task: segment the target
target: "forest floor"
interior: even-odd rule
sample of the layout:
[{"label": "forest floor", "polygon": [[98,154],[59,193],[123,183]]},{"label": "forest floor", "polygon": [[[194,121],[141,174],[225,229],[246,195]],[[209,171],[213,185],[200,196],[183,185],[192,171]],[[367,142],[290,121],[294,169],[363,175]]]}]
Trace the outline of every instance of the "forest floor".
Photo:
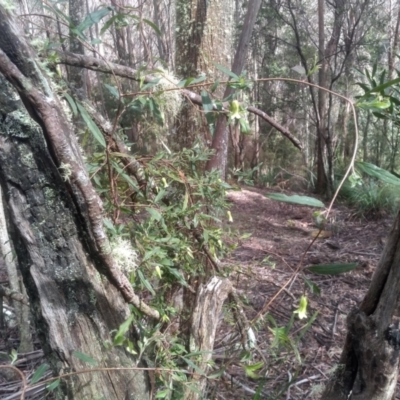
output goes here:
[{"label": "forest floor", "polygon": [[[394,218],[389,216],[373,220],[365,220],[355,216],[354,211],[343,205],[335,204],[324,232],[325,238],[317,238],[305,254],[317,230],[313,216],[313,208],[272,201],[264,195],[278,190],[243,187],[228,194],[233,220],[225,229],[228,233],[226,241],[232,244],[239,242],[237,246],[223,262],[224,268],[230,269],[230,278],[235,285],[244,305],[244,310],[248,320],[252,322],[257,344],[247,365],[260,363],[252,378],[246,375],[243,367],[246,363],[234,321],[228,312],[218,328],[215,349],[216,368],[222,363],[227,366],[224,374],[210,385],[208,399],[234,399],[293,400],[320,399],[323,386],[338,364],[346,332],[346,317],[350,310],[359,304],[367,290]],[[334,276],[314,274],[303,268],[311,264],[356,262],[358,267],[350,272]],[[43,353],[36,345],[37,350],[19,359],[15,365],[25,371],[29,377],[43,360]],[[296,317],[286,336],[282,328],[287,327],[293,313],[299,306],[299,299],[305,292],[309,301],[306,319],[300,320]],[[19,341],[14,332],[3,333],[0,342],[0,354],[7,356],[8,351]],[[19,395],[14,392],[19,380],[6,383],[0,378],[0,398],[18,399]],[[320,294],[312,293],[304,281],[304,277],[319,287]],[[279,344],[274,339],[274,330],[281,333]],[[27,398],[41,399],[41,394],[33,394]],[[313,324],[307,323],[316,312],[317,316]],[[0,274],[0,279],[7,280],[5,274]],[[296,272],[301,262],[300,272]]]},{"label": "forest floor", "polygon": [[[335,205],[329,219],[324,238],[317,238],[308,251],[304,254],[318,231],[313,216],[314,209],[271,200],[264,195],[278,190],[243,187],[238,191],[229,192],[231,211],[234,221],[230,229],[250,236],[241,240],[238,246],[224,263],[226,267],[234,270],[229,277],[234,281],[245,306],[245,313],[250,321],[257,317],[257,322],[253,325],[257,340],[255,356],[248,364],[264,363],[258,371],[256,379],[249,378],[238,363],[232,362],[215,391],[221,399],[245,399],[249,398],[299,400],[320,398],[324,384],[337,366],[346,334],[346,317],[350,310],[359,304],[368,289],[372,275],[378,262],[394,217],[387,217],[376,220],[359,219],[347,206]],[[293,312],[298,308],[300,296],[306,292],[309,301],[307,313],[308,320],[318,311],[317,317],[311,325],[307,325],[307,320],[296,317],[288,335],[291,341],[274,343],[274,320],[278,328],[287,327]],[[306,270],[296,273],[300,262],[302,266],[324,263],[357,263],[358,267],[353,271],[334,276],[314,274]],[[226,339],[229,330],[233,331],[233,325],[224,323],[219,330],[216,347],[226,348]],[[311,293],[304,281],[304,277],[318,286],[320,294]],[[307,333],[297,342],[304,329]],[[258,398],[254,393],[257,389],[261,393]],[[279,290],[279,296],[272,300]]]}]

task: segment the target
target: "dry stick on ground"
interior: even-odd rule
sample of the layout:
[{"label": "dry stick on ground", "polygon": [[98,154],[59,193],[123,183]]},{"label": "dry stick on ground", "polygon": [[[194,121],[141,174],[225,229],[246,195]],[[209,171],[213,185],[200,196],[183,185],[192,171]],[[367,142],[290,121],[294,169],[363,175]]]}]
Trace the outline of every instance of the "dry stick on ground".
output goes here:
[{"label": "dry stick on ground", "polygon": [[27,384],[25,376],[19,369],[11,365],[0,365],[0,369],[11,369],[15,372],[21,377],[22,387],[22,392],[20,398],[22,400],[24,399],[25,395],[24,396],[27,386]]}]

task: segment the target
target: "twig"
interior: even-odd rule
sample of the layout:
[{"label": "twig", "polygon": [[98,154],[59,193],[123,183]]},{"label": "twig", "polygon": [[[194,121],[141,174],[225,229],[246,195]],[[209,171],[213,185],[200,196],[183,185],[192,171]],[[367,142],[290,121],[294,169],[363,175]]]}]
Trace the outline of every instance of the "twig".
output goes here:
[{"label": "twig", "polygon": [[337,306],[335,312],[333,327],[332,325],[332,331],[331,338],[333,339],[336,332],[337,324],[337,319],[339,310]]},{"label": "twig", "polygon": [[22,371],[21,371],[17,368],[11,365],[0,365],[0,369],[11,369],[15,372],[21,377],[22,387],[22,392],[20,398],[20,400],[24,400],[25,396],[26,388],[27,390],[27,385],[25,376]]},{"label": "twig", "polygon": [[304,383],[311,382],[309,381],[315,380],[321,377],[321,375],[319,374],[315,375],[314,375],[308,378],[303,379],[294,383],[289,386],[291,387],[298,386]]},{"label": "twig", "polygon": [[[240,387],[246,392],[250,394],[255,395],[256,393],[256,391],[247,386],[241,382],[237,379],[233,377],[233,376],[226,372],[224,372],[223,375],[236,385]],[[262,392],[263,397],[264,396],[268,396],[269,394],[270,393]]]},{"label": "twig", "polygon": [[22,294],[11,290],[2,285],[0,285],[0,296],[8,297],[12,299],[22,303],[26,305],[29,305],[28,299]]}]

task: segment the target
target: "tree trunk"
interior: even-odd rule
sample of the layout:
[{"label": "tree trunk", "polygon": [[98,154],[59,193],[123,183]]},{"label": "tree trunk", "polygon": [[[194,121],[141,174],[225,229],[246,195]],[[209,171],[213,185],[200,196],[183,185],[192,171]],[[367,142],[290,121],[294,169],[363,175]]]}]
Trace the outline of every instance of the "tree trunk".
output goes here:
[{"label": "tree trunk", "polygon": [[[14,258],[14,254],[11,244],[11,240],[9,236],[5,212],[5,207],[3,199],[3,194],[0,186],[0,254],[4,260],[6,266],[9,284],[11,291],[26,298],[26,293],[19,274],[18,273],[17,263]],[[13,299],[12,298],[12,303],[15,313],[19,332],[20,344],[18,350],[21,353],[29,352],[33,350],[33,344],[30,330],[31,326],[29,322],[30,318],[29,314],[29,306]]]},{"label": "tree trunk", "polygon": [[[217,122],[211,146],[214,151],[214,153],[208,162],[206,168],[209,172],[213,169],[217,169],[221,172],[221,177],[225,179],[227,165],[228,147],[229,140],[227,122],[226,116],[220,116]],[[236,75],[240,75],[242,73],[246,60],[248,48],[254,26],[261,4],[261,0],[250,0],[238,46],[232,66],[232,70]],[[234,91],[229,87],[227,87],[224,94],[224,99]]]},{"label": "tree trunk", "polygon": [[[129,310],[121,295],[125,290],[132,293],[123,276],[116,271],[107,252],[107,243],[101,221],[100,205],[85,172],[75,137],[72,133],[58,100],[51,91],[48,83],[12,15],[0,5],[0,74],[2,93],[0,97],[0,183],[5,194],[13,229],[13,240],[17,253],[18,262],[29,297],[35,324],[48,360],[56,374],[82,370],[89,368],[74,352],[80,352],[94,359],[101,368],[118,367],[137,367],[137,361],[121,347],[112,347],[112,333],[129,315]],[[80,399],[150,399],[147,373],[132,369],[78,374],[65,380],[59,398]],[[2,75],[11,82],[25,104],[19,101],[15,92]],[[113,284],[102,278],[98,271],[104,271]],[[39,124],[30,119],[24,105]]]},{"label": "tree trunk", "polygon": [[[202,352],[201,361],[197,363],[198,369],[207,374],[212,355],[218,322],[222,307],[227,297],[232,291],[232,285],[229,279],[220,278],[214,276],[205,284],[199,287],[191,319],[190,334],[190,342],[189,349],[191,353],[198,352]],[[196,390],[189,386],[185,391],[184,400],[196,400],[204,398],[204,391],[206,386],[207,380],[205,376],[200,376],[193,371],[194,375],[191,381],[191,385],[195,385]]]},{"label": "tree trunk", "polygon": [[[195,77],[201,74],[206,74],[209,82],[215,81],[222,76],[213,63],[217,63],[230,69],[231,61],[230,55],[232,50],[234,3],[230,0],[215,0],[211,1],[197,0],[176,0],[176,22],[178,29],[176,37],[176,66],[177,74],[182,77]],[[180,114],[177,118],[177,140],[180,148],[191,148],[196,140],[200,139],[207,144],[211,144],[211,138],[208,126],[203,114],[190,103],[184,105]],[[223,95],[223,89],[218,87],[214,94],[220,97]]]},{"label": "tree trunk", "polygon": [[[70,67],[69,76],[69,81],[82,98],[87,98],[86,81],[86,70],[74,67]],[[78,27],[81,22],[83,22],[85,14],[85,3],[81,0],[69,0],[69,16],[74,27]],[[71,52],[84,55],[85,53],[83,44],[74,33],[70,30],[70,44],[69,48]]]},{"label": "tree trunk", "polygon": [[391,400],[394,396],[397,380],[399,363],[400,337],[399,325],[400,317],[400,297],[398,289],[400,285],[400,270],[398,266],[400,258],[400,213],[398,213],[370,287],[358,310],[351,312],[348,317],[348,332],[345,344],[338,367],[333,377],[328,383],[320,400],[344,400],[349,398],[351,392],[351,400]]}]

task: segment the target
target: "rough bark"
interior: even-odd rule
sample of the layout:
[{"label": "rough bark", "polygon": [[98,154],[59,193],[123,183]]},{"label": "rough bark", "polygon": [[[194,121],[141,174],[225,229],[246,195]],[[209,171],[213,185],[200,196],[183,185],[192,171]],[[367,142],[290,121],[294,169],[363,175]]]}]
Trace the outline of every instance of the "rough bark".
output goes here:
[{"label": "rough bark", "polygon": [[49,83],[40,68],[35,55],[20,33],[19,28],[10,14],[0,6],[0,24],[3,34],[0,38],[0,71],[14,86],[31,115],[41,126],[55,164],[66,172],[69,184],[78,204],[85,212],[87,229],[91,234],[92,245],[98,252],[101,262],[98,266],[114,286],[118,288],[126,301],[153,318],[159,319],[159,312],[146,305],[136,294],[126,276],[121,272],[112,256],[108,239],[103,225],[102,208],[102,203],[90,181],[79,147],[70,125],[67,120],[57,96],[51,91]]},{"label": "rough bark", "polygon": [[[234,6],[231,0],[215,0],[211,1],[197,0],[177,0],[176,5],[176,14],[178,30],[176,36],[176,59],[175,64],[178,75],[182,77],[194,77],[204,73],[210,83],[222,77],[222,73],[218,71],[213,63],[217,63],[230,69],[231,61],[230,57],[232,45]],[[179,147],[191,148],[196,139],[200,138],[208,145],[212,142],[207,122],[202,114],[190,104],[186,102],[177,118],[176,126]],[[223,93],[223,88],[217,88],[214,94],[220,97]]]},{"label": "rough bark", "polygon": [[[23,298],[25,298],[25,303],[27,303],[26,295],[24,286],[20,281],[17,265],[14,258],[14,253],[11,244],[11,240],[8,231],[5,212],[5,206],[3,200],[3,194],[0,186],[0,253],[5,263],[7,271],[9,284],[12,293],[20,295]],[[30,332],[30,324],[29,305],[13,299],[12,304],[14,309],[19,331],[20,343],[18,351],[22,353],[25,353],[33,350],[33,344]]]},{"label": "rough bark", "polygon": [[[7,196],[7,201],[14,229],[18,260],[42,344],[55,373],[75,371],[88,368],[73,352],[78,351],[90,356],[103,367],[132,367],[136,361],[121,348],[106,349],[106,343],[112,340],[110,332],[118,327],[129,315],[128,308],[115,288],[109,283],[102,281],[94,265],[95,255],[88,244],[88,233],[84,228],[83,219],[50,156],[40,127],[31,120],[21,104],[14,112],[4,114],[0,127],[0,182]],[[81,374],[71,379],[66,390],[68,398],[89,399],[103,397],[109,399],[134,398],[149,399],[147,376],[141,371],[116,371],[108,373]],[[2,88],[6,85],[3,79]]]},{"label": "rough bark", "polygon": [[[86,71],[77,67],[71,66],[69,72],[69,81],[76,91],[79,91],[80,97],[87,98],[86,81]],[[74,27],[74,28],[78,27],[81,22],[83,22],[85,14],[85,3],[81,0],[69,0],[69,16]],[[85,51],[82,41],[77,38],[76,34],[72,31],[70,31],[69,44],[69,50],[74,53],[80,54],[84,55]]]},{"label": "rough bark", "polygon": [[[117,269],[108,251],[108,242],[102,226],[101,204],[87,176],[77,143],[57,98],[52,92],[48,83],[12,15],[0,5],[0,70],[16,90],[24,105],[16,99],[12,89],[3,78],[0,84],[2,91],[0,106],[0,182],[4,191],[10,214],[18,260],[28,294],[37,329],[50,364],[56,373],[81,370],[88,366],[73,354],[78,351],[95,359],[100,367],[135,367],[137,361],[122,348],[106,346],[112,341],[110,332],[118,328],[129,315],[129,310],[123,299],[129,301],[129,297],[134,294],[127,278]],[[132,370],[79,374],[67,380],[62,398],[97,399],[149,399],[149,388],[147,376],[142,370]],[[103,271],[110,281],[102,279],[98,271]],[[143,306],[138,299],[139,309]],[[38,123],[33,122],[31,115]]]},{"label": "rough bark", "polygon": [[[224,279],[217,277],[212,277],[206,284],[199,287],[193,312],[191,322],[190,345],[190,352],[202,352],[201,361],[197,365],[202,372],[207,373],[212,355],[217,327],[217,323],[223,304],[232,290],[232,284],[228,279]],[[190,388],[186,389],[184,397],[185,400],[197,400],[202,398],[207,381],[205,376],[194,374],[190,384],[196,385],[196,391]]]},{"label": "rough bark", "polygon": [[400,285],[400,270],[398,266],[400,262],[400,212],[396,218],[385,248],[372,280],[371,285],[365,297],[358,310],[351,312],[348,317],[348,332],[345,344],[337,370],[333,377],[328,383],[321,400],[344,400],[349,398],[350,392],[352,399],[360,400],[364,399],[373,400],[389,400],[393,398],[396,385],[399,365],[400,335],[399,329],[400,313],[400,295],[398,289]]}]

